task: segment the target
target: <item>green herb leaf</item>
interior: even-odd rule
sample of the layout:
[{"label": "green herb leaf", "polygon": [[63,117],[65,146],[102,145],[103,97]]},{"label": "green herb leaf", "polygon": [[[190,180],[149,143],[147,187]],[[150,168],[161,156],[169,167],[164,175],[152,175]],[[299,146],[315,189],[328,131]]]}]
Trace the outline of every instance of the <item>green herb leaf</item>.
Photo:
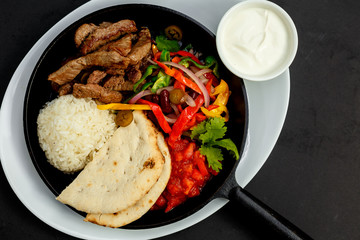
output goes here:
[{"label": "green herb leaf", "polygon": [[212,147],[210,147],[202,145],[200,149],[199,149],[201,154],[206,156],[207,161],[209,166],[210,167],[217,172],[218,172],[222,169],[222,165],[221,161],[223,160],[223,156],[220,149]]},{"label": "green herb leaf", "polygon": [[214,141],[216,142],[212,143],[212,146],[216,146],[215,145],[226,149],[237,159],[239,159],[239,153],[235,144],[231,139],[222,139],[218,141]]},{"label": "green herb leaf", "polygon": [[217,172],[222,168],[222,164],[223,156],[222,151],[218,147],[224,148],[230,152],[236,159],[239,159],[239,154],[236,146],[231,139],[222,139],[225,135],[227,128],[225,125],[225,122],[223,118],[216,117],[214,118],[210,118],[198,124],[192,131],[190,137],[193,139],[198,139],[202,144],[199,150],[201,154],[205,155],[209,166],[210,167]]},{"label": "green herb leaf", "polygon": [[214,118],[210,118],[206,123],[206,132],[200,135],[199,138],[203,143],[211,143],[215,141],[224,137],[227,130],[227,127],[225,126],[225,122],[223,118],[220,118],[216,117]]},{"label": "green herb leaf", "polygon": [[156,35],[155,43],[156,41],[157,48],[161,51],[166,50],[172,52],[176,52],[180,50],[180,46],[178,42],[179,41],[174,40],[170,40],[165,37],[167,36],[161,35],[157,36]]},{"label": "green herb leaf", "polygon": [[196,126],[191,132],[191,136],[190,134],[191,139],[198,138],[199,136],[200,135],[206,132],[206,121],[203,121],[201,122],[197,125]]}]

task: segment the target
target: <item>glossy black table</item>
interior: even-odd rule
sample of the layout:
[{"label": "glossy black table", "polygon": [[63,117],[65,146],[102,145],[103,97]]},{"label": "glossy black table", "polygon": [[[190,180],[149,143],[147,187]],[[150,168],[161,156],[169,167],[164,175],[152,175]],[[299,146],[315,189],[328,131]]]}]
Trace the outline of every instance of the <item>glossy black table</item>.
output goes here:
[{"label": "glossy black table", "polygon": [[[359,29],[360,17],[360,0],[342,0],[294,1],[276,0],[275,2],[288,12],[296,24],[299,36],[299,49],[295,60],[290,69],[291,81],[290,103],[286,120],[277,144],[263,167],[245,189],[298,226],[315,239],[337,240],[342,239],[360,239],[360,180],[360,73],[360,33]],[[2,0],[0,4],[0,50],[0,102],[13,73],[22,59],[39,38],[63,16],[87,1],[84,0],[24,0],[20,1]],[[213,215],[196,225],[161,239],[279,239],[272,231],[251,216],[245,213],[234,203],[229,203]],[[48,226],[29,212],[16,196],[8,183],[2,170],[0,170],[0,239],[74,239]]]}]

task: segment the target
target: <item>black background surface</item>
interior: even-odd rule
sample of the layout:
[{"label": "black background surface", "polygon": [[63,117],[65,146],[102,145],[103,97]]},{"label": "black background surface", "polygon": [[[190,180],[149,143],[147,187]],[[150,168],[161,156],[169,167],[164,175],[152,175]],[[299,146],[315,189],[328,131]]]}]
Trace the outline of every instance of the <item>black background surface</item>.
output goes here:
[{"label": "black background surface", "polygon": [[[360,96],[359,92],[360,84],[360,0],[303,0],[297,1],[273,0],[288,12],[296,24],[299,36],[299,48],[295,60],[290,69],[291,81],[290,101],[286,120],[277,144],[263,167],[246,188],[249,192],[293,222],[315,239],[360,239]],[[86,2],[85,0],[26,0],[21,1],[9,0],[0,0],[0,102],[12,75],[25,55],[40,37],[58,21],[71,11]],[[279,239],[273,232],[242,211],[234,203],[230,203],[203,221],[189,228],[161,239]],[[69,236],[51,228],[29,212],[16,196],[8,183],[2,170],[0,170],[0,239],[74,239]]]}]

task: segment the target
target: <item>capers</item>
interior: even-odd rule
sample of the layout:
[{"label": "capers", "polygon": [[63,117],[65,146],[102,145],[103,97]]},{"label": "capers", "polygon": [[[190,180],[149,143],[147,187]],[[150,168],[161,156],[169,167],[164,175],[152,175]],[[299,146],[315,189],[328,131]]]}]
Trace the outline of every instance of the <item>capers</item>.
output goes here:
[{"label": "capers", "polygon": [[118,112],[115,118],[115,122],[117,126],[125,127],[129,125],[133,120],[133,114],[131,110],[122,110]]},{"label": "capers", "polygon": [[172,25],[165,28],[165,34],[167,38],[171,40],[175,40],[180,41],[182,39],[182,35],[183,35],[182,31],[179,27],[175,25]]},{"label": "capers", "polygon": [[169,98],[171,103],[176,104],[180,104],[184,102],[184,97],[185,93],[182,89],[176,88],[174,88],[174,89],[170,91],[170,95]]}]

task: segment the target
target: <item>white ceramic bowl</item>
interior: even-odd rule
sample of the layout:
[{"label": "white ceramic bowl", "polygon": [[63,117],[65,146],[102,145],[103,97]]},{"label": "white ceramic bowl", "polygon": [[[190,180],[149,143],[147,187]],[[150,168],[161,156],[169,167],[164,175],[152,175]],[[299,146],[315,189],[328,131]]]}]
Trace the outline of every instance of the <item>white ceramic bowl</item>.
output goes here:
[{"label": "white ceramic bowl", "polygon": [[296,28],[290,16],[279,6],[269,1],[263,0],[248,0],[239,3],[230,8],[222,18],[218,26],[216,41],[217,49],[221,59],[228,69],[236,75],[246,80],[263,81],[275,78],[285,71],[291,64],[295,57],[298,45],[298,38]]}]

